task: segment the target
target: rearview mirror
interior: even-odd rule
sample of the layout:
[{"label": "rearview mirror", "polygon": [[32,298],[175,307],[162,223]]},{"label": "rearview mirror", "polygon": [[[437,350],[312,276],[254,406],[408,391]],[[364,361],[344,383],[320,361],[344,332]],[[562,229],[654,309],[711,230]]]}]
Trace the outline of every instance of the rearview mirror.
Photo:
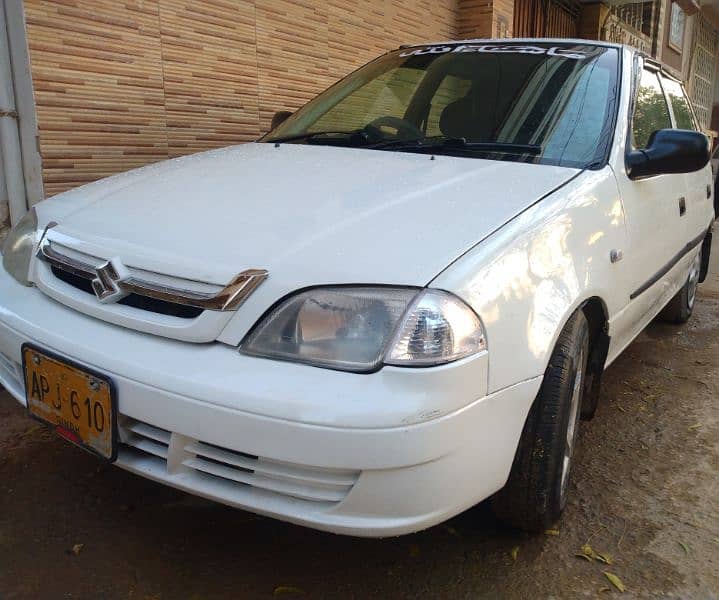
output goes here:
[{"label": "rearview mirror", "polygon": [[650,137],[648,147],[642,150],[633,150],[626,157],[626,167],[629,178],[636,179],[654,175],[684,173],[696,171],[704,167],[710,159],[710,148],[708,138],[703,134],[695,131],[676,129],[663,129],[654,132]]},{"label": "rearview mirror", "polygon": [[278,111],[273,115],[271,123],[271,130],[273,130],[282,123],[290,117],[293,113],[290,111]]}]

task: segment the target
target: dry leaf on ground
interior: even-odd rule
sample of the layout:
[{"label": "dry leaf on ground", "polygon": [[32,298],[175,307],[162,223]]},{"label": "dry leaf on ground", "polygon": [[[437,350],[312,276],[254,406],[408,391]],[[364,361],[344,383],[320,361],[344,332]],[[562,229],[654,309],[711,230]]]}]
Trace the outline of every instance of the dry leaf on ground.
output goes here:
[{"label": "dry leaf on ground", "polygon": [[607,578],[614,587],[621,592],[627,591],[621,579],[616,575],[610,572],[603,572]]},{"label": "dry leaf on ground", "polygon": [[292,595],[299,596],[305,596],[305,591],[297,587],[284,585],[280,585],[275,588],[273,592],[274,596]]}]

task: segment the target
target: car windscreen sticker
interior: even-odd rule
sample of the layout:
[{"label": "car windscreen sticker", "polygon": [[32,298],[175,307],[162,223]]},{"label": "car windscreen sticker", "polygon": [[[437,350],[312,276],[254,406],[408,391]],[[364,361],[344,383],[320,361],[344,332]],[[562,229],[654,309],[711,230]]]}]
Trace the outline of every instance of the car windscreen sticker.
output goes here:
[{"label": "car windscreen sticker", "polygon": [[587,58],[586,54],[568,48],[564,48],[555,46],[551,47],[546,47],[522,45],[487,45],[461,44],[452,46],[444,45],[430,46],[408,49],[400,53],[400,57],[405,57],[429,54],[462,53],[503,53],[526,54],[554,56],[570,59],[581,60]]}]

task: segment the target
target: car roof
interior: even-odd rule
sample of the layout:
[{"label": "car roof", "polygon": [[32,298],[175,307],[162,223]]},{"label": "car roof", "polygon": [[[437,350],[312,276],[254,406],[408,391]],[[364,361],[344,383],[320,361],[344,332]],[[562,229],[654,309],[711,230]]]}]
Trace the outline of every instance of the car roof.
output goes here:
[{"label": "car roof", "polygon": [[598,40],[593,40],[577,38],[469,38],[471,39],[449,40],[402,45],[397,49],[405,49],[418,47],[463,44],[475,44],[479,43],[496,45],[505,44],[511,45],[532,43],[577,44],[601,47],[609,47],[624,50],[634,55],[642,57],[646,63],[670,78],[682,83],[682,79],[667,69],[663,64],[644,52],[630,45]]},{"label": "car roof", "polygon": [[574,38],[469,38],[471,39],[449,40],[437,41],[424,43],[408,44],[400,46],[401,49],[416,47],[441,45],[445,44],[449,45],[470,43],[474,44],[478,43],[503,44],[532,43],[567,43],[606,47],[611,47],[619,49],[626,49],[633,52],[637,52],[637,50],[629,45],[603,41]]}]

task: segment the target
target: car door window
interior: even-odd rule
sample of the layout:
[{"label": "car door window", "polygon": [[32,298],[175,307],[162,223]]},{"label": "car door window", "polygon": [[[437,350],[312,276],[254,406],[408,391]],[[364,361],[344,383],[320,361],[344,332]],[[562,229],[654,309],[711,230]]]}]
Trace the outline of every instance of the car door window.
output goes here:
[{"label": "car door window", "polygon": [[659,82],[657,74],[645,68],[642,72],[640,84],[638,89],[632,125],[632,143],[635,149],[647,148],[651,134],[658,130],[672,127],[668,108],[665,96]]},{"label": "car door window", "polygon": [[692,130],[697,130],[689,102],[681,86],[677,81],[666,78],[663,78],[662,83],[664,88],[667,92],[673,111],[677,128]]}]

